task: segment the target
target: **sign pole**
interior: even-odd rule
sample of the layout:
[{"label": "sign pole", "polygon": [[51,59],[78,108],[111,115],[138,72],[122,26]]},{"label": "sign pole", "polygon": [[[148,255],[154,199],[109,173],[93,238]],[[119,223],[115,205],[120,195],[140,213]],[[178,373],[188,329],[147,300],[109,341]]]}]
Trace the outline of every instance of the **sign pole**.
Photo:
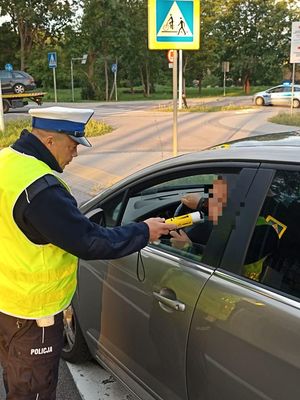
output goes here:
[{"label": "sign pole", "polygon": [[114,74],[114,79],[115,95],[115,100],[118,101],[117,90],[117,71],[115,71]]},{"label": "sign pole", "polygon": [[174,50],[173,71],[173,156],[177,156],[177,150],[178,146],[177,141],[177,91],[178,87],[177,80],[177,50]]},{"label": "sign pole", "polygon": [[295,63],[293,63],[292,81],[292,85],[291,100],[291,105],[290,112],[292,116],[293,114],[293,108],[294,92],[295,76]]},{"label": "sign pole", "polygon": [[179,88],[179,94],[178,105],[178,109],[181,110],[182,108],[182,103],[183,87],[183,83],[182,66],[182,61],[183,63],[182,54],[182,50],[179,50],[179,84],[178,82]]},{"label": "sign pole", "polygon": [[4,133],[4,120],[3,109],[2,94],[1,79],[0,81],[0,132],[3,133]]},{"label": "sign pole", "polygon": [[117,68],[118,70],[117,65],[118,65],[117,63],[117,59],[116,61],[116,66],[114,74],[114,78],[115,94],[115,100],[118,101],[117,88]]},{"label": "sign pole", "polygon": [[75,101],[74,96],[74,82],[73,67],[73,60],[71,57],[71,87],[72,95],[72,99],[73,103]]},{"label": "sign pole", "polygon": [[200,0],[180,0],[176,1],[156,0],[148,0],[148,46],[150,50],[165,50],[174,49],[173,74],[173,155],[177,156],[177,112],[178,82],[177,50],[198,50],[200,46]]},{"label": "sign pole", "polygon": [[53,75],[54,89],[54,93],[55,101],[57,104],[57,97],[56,82],[56,71],[55,73],[56,68],[52,68],[53,70]]}]

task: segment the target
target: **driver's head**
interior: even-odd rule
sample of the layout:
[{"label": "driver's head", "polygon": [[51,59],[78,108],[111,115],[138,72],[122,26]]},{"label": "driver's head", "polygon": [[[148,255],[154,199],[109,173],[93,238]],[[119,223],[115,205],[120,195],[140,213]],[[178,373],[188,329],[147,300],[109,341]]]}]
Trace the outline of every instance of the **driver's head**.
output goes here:
[{"label": "driver's head", "polygon": [[227,204],[227,181],[220,177],[213,181],[213,187],[209,189],[208,210],[208,217],[214,224],[218,224],[218,219],[222,214],[223,209]]}]

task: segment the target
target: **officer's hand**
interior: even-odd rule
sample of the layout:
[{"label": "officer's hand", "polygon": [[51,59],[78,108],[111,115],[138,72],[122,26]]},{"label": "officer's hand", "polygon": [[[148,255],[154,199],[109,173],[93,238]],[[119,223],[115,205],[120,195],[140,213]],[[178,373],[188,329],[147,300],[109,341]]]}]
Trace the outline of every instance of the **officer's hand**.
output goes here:
[{"label": "officer's hand", "polygon": [[172,246],[178,249],[183,249],[190,246],[192,243],[188,236],[187,235],[183,230],[179,230],[179,232],[175,231],[171,231],[170,234],[173,237],[170,239]]},{"label": "officer's hand", "polygon": [[164,223],[165,219],[157,217],[158,218],[150,218],[144,221],[148,226],[149,228],[149,242],[151,242],[155,241],[159,239],[161,235],[168,235],[170,231],[176,229],[176,225],[174,224],[168,224]]}]

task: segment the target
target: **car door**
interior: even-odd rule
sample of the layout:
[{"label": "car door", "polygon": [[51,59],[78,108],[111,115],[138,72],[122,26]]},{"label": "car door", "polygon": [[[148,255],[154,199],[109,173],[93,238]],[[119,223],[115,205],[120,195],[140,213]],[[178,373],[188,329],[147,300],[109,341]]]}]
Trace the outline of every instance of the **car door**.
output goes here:
[{"label": "car door", "polygon": [[[188,398],[186,383],[186,353],[190,326],[195,307],[199,296],[220,260],[230,232],[227,226],[232,227],[226,214],[232,215],[229,204],[220,218],[224,223],[212,227],[205,243],[193,243],[193,250],[185,250],[172,247],[170,238],[164,238],[159,242],[150,244],[138,253],[119,259],[106,262],[88,262],[89,275],[87,289],[95,292],[98,285],[98,294],[95,299],[92,313],[94,319],[89,317],[88,335],[98,344],[97,356],[105,365],[116,373],[122,381],[132,388],[141,399],[149,398],[183,400]],[[180,202],[181,195],[197,192],[204,196],[214,179],[221,177],[226,180],[230,189],[227,193],[232,193],[237,181],[242,181],[244,189],[248,187],[255,173],[255,168],[227,167],[223,165],[218,168],[216,163],[202,168],[165,172],[129,189],[125,202],[120,206],[122,223],[128,223],[135,220],[142,220],[151,216],[171,216]],[[210,249],[209,253],[205,249],[206,245]],[[79,295],[83,292],[79,286]],[[83,279],[81,275],[80,280],[82,286]]]},{"label": "car door", "polygon": [[[216,269],[202,292],[197,304],[192,323],[188,347],[188,389],[191,400],[201,399],[206,400],[218,399],[245,400],[271,399],[275,400],[300,398],[300,390],[298,381],[300,365],[300,264],[299,247],[300,243],[298,231],[300,216],[300,176],[299,167],[280,166],[279,170],[263,164],[237,215],[236,224],[223,257],[220,268]],[[259,272],[250,274],[246,273],[247,257],[256,255],[259,260]],[[258,222],[262,213],[269,222],[263,235],[257,241]],[[270,236],[276,237],[276,245],[266,252],[264,248]]]},{"label": "car door", "polygon": [[285,91],[286,88],[283,86],[279,86],[270,90],[269,93],[271,96],[271,103],[274,105],[283,105],[288,103],[288,100],[286,96],[287,93]]}]

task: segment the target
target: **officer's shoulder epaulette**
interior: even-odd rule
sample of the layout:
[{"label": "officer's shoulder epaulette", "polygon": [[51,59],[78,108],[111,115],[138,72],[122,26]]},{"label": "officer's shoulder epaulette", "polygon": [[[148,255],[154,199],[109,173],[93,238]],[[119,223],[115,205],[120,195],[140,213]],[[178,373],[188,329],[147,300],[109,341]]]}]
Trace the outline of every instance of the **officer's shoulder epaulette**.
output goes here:
[{"label": "officer's shoulder epaulette", "polygon": [[48,174],[43,176],[35,181],[26,189],[27,195],[29,201],[32,201],[34,197],[35,197],[42,191],[50,187],[57,186],[63,186],[59,179],[55,177],[55,176],[51,174]]}]

